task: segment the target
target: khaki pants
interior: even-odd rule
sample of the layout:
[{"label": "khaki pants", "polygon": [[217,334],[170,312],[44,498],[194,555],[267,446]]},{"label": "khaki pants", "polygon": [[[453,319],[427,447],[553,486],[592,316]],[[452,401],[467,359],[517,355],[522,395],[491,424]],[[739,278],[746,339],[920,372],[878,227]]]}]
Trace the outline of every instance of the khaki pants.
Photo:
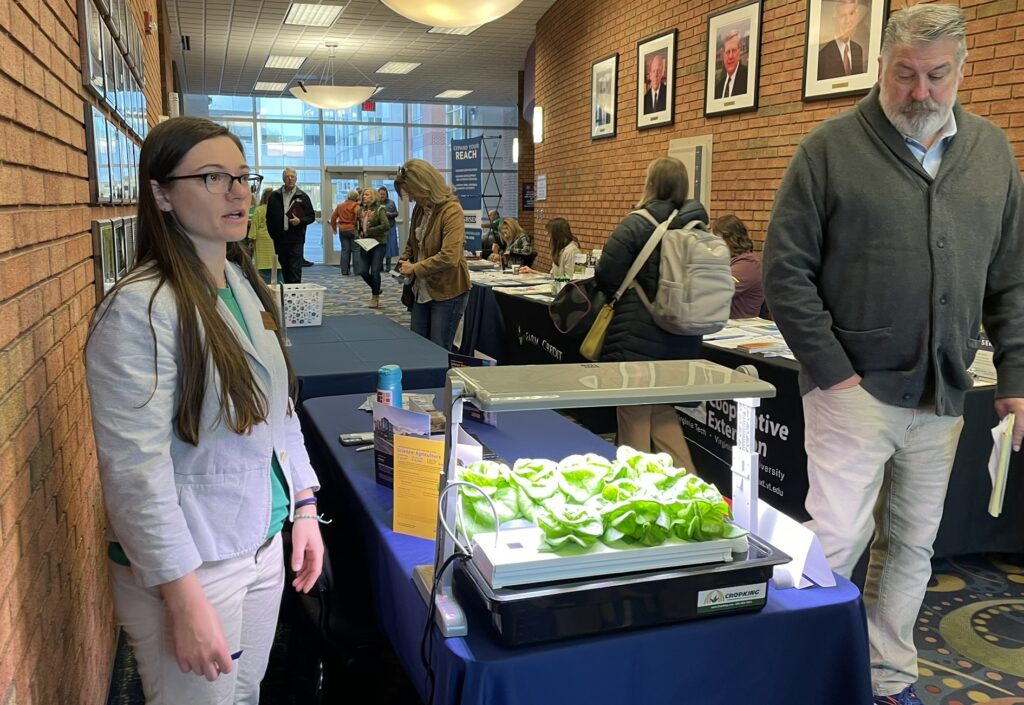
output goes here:
[{"label": "khaki pants", "polygon": [[142,587],[129,567],[112,564],[110,569],[116,615],[126,634],[135,654],[147,705],[258,705],[260,683],[265,673],[275,632],[284,580],[284,562],[281,533],[279,533],[253,555],[202,564],[196,572],[208,600],[216,610],[224,631],[230,653],[243,651],[230,674],[222,674],[212,683],[193,673],[182,673],[176,661],[166,607],[157,589]]},{"label": "khaki pants", "polygon": [[867,613],[873,686],[876,695],[892,695],[918,679],[914,628],[931,573],[932,546],[940,523],[949,476],[963,422],[962,417],[938,417],[932,409],[895,407],[878,401],[860,386],[839,390],[813,390],[803,397],[809,489],[805,505],[812,518],[808,525],[817,535],[834,571],[848,578],[873,534],[863,595]]},{"label": "khaki pants", "polygon": [[675,409],[671,404],[657,405],[621,406],[617,408],[618,438],[618,445],[627,445],[641,452],[664,452],[671,455],[677,467],[684,468],[692,474],[697,474]]}]

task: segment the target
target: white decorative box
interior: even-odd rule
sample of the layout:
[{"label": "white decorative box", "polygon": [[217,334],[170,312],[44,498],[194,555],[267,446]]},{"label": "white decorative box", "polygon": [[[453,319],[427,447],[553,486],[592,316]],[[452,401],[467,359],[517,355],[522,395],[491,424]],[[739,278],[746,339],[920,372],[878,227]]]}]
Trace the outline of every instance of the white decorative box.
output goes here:
[{"label": "white decorative box", "polygon": [[[283,284],[284,290],[283,296],[285,311],[284,319],[286,327],[300,327],[321,325],[326,287],[317,284],[307,283]],[[275,303],[280,312],[282,296],[278,285],[272,285],[271,289],[274,294]]]}]

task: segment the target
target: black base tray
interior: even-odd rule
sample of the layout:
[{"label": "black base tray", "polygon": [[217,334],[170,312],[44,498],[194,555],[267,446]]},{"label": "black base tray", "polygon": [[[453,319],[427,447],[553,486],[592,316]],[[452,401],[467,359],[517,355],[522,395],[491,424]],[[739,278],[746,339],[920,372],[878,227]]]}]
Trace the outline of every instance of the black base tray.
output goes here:
[{"label": "black base tray", "polygon": [[[490,587],[471,561],[459,563],[454,575],[455,592],[459,600],[485,609],[501,643],[507,646],[516,646],[620,630],[659,625],[762,609],[766,602],[766,586],[775,565],[788,562],[790,557],[756,537],[750,536],[748,553],[735,555],[733,562],[689,566],[673,570],[626,574],[579,581],[495,589]],[[762,588],[761,595],[735,603],[725,599],[728,590],[739,586],[756,586]],[[699,605],[700,592],[719,591],[704,595]]]}]

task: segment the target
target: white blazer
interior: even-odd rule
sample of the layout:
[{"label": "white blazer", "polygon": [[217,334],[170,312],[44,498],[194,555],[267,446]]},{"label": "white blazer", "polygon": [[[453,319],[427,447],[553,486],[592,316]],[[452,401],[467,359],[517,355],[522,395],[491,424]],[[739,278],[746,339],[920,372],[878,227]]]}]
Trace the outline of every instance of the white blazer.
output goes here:
[{"label": "white blazer", "polygon": [[219,378],[210,363],[201,415],[198,446],[184,442],[175,432],[176,385],[179,370],[178,323],[174,293],[166,283],[150,302],[157,280],[134,281],[123,287],[115,298],[104,300],[86,351],[86,367],[100,471],[111,536],[120,543],[144,587],[170,582],[196,569],[200,564],[254,553],[267,539],[271,512],[271,459],[276,451],[292,498],[302,489],[320,487],[304,446],[299,422],[289,398],[286,365],[275,332],[264,328],[261,303],[237,265],[226,263],[226,276],[252,337],[251,342],[222,299],[216,308],[234,333],[269,404],[267,421],[253,428],[247,436],[234,433],[219,419]]}]

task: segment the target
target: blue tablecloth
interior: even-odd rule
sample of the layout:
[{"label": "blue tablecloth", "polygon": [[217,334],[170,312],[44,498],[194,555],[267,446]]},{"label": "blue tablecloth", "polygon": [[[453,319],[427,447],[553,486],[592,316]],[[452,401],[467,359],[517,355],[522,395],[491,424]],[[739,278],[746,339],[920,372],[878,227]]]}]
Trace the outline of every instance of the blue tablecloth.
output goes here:
[{"label": "blue tablecloth", "polygon": [[299,384],[299,401],[324,396],[373,392],[376,388],[378,368],[386,364],[397,364],[403,369],[403,388],[418,389],[443,384],[448,364],[447,351],[384,316],[370,315],[345,316],[325,316],[321,326],[288,329],[289,351]]},{"label": "blue tablecloth", "polygon": [[[469,636],[444,640],[433,631],[434,702],[467,705],[620,705],[624,703],[660,703],[712,705],[846,703],[857,705],[871,702],[865,621],[859,593],[850,583],[840,578],[837,588],[769,591],[768,605],[760,612],[513,649],[499,645],[481,616],[471,611]],[[317,398],[304,404],[303,424],[310,451],[324,487],[322,497],[345,498],[345,506],[334,509],[353,526],[344,534],[347,542],[358,542],[367,562],[368,575],[347,573],[347,579],[370,581],[376,617],[422,697],[426,696],[426,676],[418,651],[427,609],[411,578],[415,566],[433,562],[433,542],[391,532],[392,493],[374,482],[372,455],[341,446],[336,439],[341,431],[370,431],[372,417],[355,409],[362,400],[359,396]],[[465,427],[499,455],[510,460],[525,455],[557,458],[576,452],[612,453],[610,445],[551,411],[499,414],[497,429],[467,421]],[[345,566],[331,550],[337,575],[346,575]]]},{"label": "blue tablecloth", "polygon": [[477,350],[497,360],[499,364],[504,364],[506,355],[505,330],[502,314],[490,285],[473,283],[469,295],[463,319],[462,337],[458,350],[460,354],[471,356]]}]

